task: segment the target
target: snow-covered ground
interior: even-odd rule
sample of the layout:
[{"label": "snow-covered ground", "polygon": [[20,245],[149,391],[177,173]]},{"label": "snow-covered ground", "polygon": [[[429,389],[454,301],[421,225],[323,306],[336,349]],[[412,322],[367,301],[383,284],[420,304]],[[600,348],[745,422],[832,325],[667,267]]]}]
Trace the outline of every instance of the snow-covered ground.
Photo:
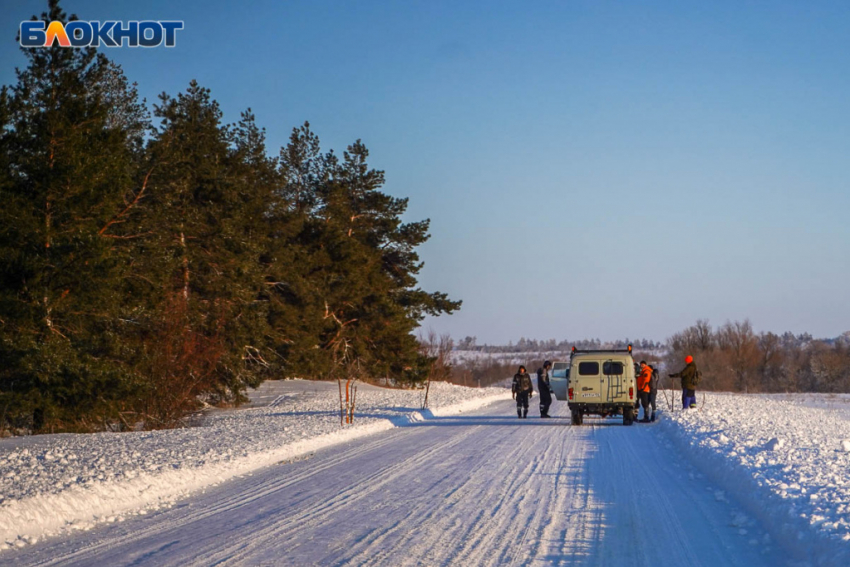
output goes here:
[{"label": "snow-covered ground", "polygon": [[491,361],[503,364],[508,364],[517,365],[524,364],[528,365],[533,360],[537,360],[542,361],[546,359],[554,361],[568,361],[570,355],[569,351],[558,351],[520,352],[486,352],[474,350],[456,350],[452,350],[451,357],[452,363],[459,364],[480,361]]},{"label": "snow-covered ground", "polygon": [[294,380],[266,382],[250,396],[256,408],[211,412],[200,427],[152,432],[46,435],[0,439],[0,549],[26,546],[48,535],[77,530],[88,530],[99,523],[123,521],[128,514],[143,514],[167,506],[193,492],[281,461],[291,460],[325,447],[434,415],[448,415],[473,409],[510,395],[503,389],[470,389],[442,383],[432,384],[427,411],[419,411],[425,391],[394,390],[359,384],[354,425],[340,427],[338,385],[334,383]]},{"label": "snow-covered ground", "polygon": [[570,427],[564,403],[553,406],[555,419],[540,420],[534,407],[528,420],[517,420],[511,399],[457,415],[411,422],[385,432],[316,452],[310,457],[265,468],[188,498],[171,508],[64,538],[50,539],[9,553],[17,565],[172,567],[241,566],[543,566],[565,565],[681,567],[691,565],[753,567],[785,565],[779,546],[731,500],[722,499],[685,455],[676,453],[658,425],[624,427],[616,420],[587,419],[583,427]]},{"label": "snow-covered ground", "polygon": [[42,436],[0,440],[0,526],[7,549],[0,551],[0,564],[35,565],[542,565],[755,565],[825,566],[850,564],[850,395],[778,395],[709,394],[700,410],[665,411],[657,424],[622,427],[617,420],[587,419],[582,427],[570,427],[566,403],[555,402],[552,421],[538,419],[534,397],[529,420],[517,420],[505,389],[477,390],[440,384],[432,391],[431,412],[417,412],[422,393],[361,387],[355,426],[340,428],[336,384],[294,381],[269,383],[253,395],[255,408],[212,413],[199,428],[151,433]]},{"label": "snow-covered ground", "polygon": [[779,395],[753,395],[707,394],[705,406],[697,411],[674,411],[662,425],[709,478],[743,504],[787,549],[797,561],[822,565],[850,565],[850,396],[819,394]]}]

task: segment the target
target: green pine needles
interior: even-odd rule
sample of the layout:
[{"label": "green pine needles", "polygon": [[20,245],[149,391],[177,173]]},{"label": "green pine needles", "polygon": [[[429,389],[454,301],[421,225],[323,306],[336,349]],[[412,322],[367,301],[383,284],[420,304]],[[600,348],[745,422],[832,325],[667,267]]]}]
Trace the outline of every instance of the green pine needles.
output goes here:
[{"label": "green pine needles", "polygon": [[[0,91],[0,420],[3,432],[41,432],[174,427],[205,404],[239,403],[246,389],[270,377],[335,378],[353,373],[405,384],[423,380],[429,367],[412,333],[424,316],[453,312],[461,303],[416,287],[422,264],[415,249],[428,239],[428,221],[402,223],[408,201],[383,194],[384,174],[367,165],[368,149],[358,140],[341,155],[321,151],[319,140],[306,123],[292,132],[288,145],[272,158],[265,145],[265,133],[248,110],[236,124],[227,124],[210,92],[193,81],[183,94],[161,96],[151,115],[119,67],[94,49],[24,49],[29,65],[18,72],[17,83]],[[68,21],[56,0],[42,19]]]}]

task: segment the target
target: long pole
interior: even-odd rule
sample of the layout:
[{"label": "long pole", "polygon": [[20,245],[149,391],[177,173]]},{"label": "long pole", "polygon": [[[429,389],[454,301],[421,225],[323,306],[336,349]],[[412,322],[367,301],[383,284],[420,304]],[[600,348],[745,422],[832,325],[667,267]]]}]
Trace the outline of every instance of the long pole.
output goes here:
[{"label": "long pole", "polygon": [[351,423],[350,416],[350,385],[351,379],[346,380],[346,391],[345,402],[347,410],[349,415],[347,416],[346,423]]},{"label": "long pole", "polygon": [[344,424],[344,417],[345,413],[343,404],[342,383],[341,379],[338,378],[339,391],[340,409],[340,423],[342,427]]}]

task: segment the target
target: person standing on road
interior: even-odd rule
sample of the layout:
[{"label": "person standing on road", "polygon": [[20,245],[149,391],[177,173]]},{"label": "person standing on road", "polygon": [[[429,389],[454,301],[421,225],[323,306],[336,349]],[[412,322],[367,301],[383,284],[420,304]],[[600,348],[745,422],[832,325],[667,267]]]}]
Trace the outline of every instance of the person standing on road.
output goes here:
[{"label": "person standing on road", "polygon": [[[638,388],[636,396],[633,413],[635,417],[635,421],[637,421],[637,416],[639,416],[640,408],[641,406],[639,389]],[[640,366],[638,363],[634,363],[634,374],[636,378],[636,382],[637,384],[637,379],[640,375],[642,371]]]},{"label": "person standing on road", "polygon": [[647,365],[651,370],[649,398],[649,402],[652,410],[650,418],[650,423],[655,421],[657,392],[658,392],[659,373],[657,369],[651,365]]},{"label": "person standing on road", "polygon": [[551,361],[545,361],[542,367],[537,370],[537,382],[540,399],[539,404],[541,418],[548,418],[552,417],[547,413],[552,402],[552,391],[549,378],[549,369],[551,366]]},{"label": "person standing on road", "polygon": [[673,378],[680,377],[683,393],[683,409],[696,408],[696,393],[695,391],[699,381],[699,372],[692,356],[688,355],[685,359],[686,366],[683,370],[677,373],[669,374],[669,377]]},{"label": "person standing on road", "polygon": [[527,418],[529,403],[529,399],[533,394],[533,386],[532,381],[524,366],[520,366],[513,379],[512,386],[512,394],[517,403],[517,410],[518,418]]},{"label": "person standing on road", "polygon": [[649,415],[649,403],[650,385],[652,370],[647,364],[646,361],[640,361],[640,373],[637,378],[637,384],[638,398],[643,409],[643,418],[638,421],[646,423],[650,422]]}]

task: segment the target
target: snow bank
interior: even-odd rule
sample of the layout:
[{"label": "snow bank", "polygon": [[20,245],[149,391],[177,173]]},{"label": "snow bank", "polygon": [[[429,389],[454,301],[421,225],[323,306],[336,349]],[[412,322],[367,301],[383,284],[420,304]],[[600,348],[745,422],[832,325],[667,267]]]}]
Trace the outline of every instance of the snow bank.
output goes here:
[{"label": "snow bank", "polygon": [[811,393],[798,399],[748,395],[708,394],[705,406],[699,410],[681,411],[668,414],[662,425],[692,457],[706,474],[736,496],[772,533],[775,539],[785,546],[798,562],[819,565],[850,565],[850,421],[850,405],[836,411],[834,404],[814,403]]},{"label": "snow bank", "polygon": [[503,388],[472,389],[440,383],[433,384],[429,395],[429,410],[420,411],[423,392],[382,389],[363,385],[358,389],[355,425],[340,427],[337,384],[302,381],[274,382],[278,394],[264,407],[211,413],[201,427],[151,432],[50,435],[0,440],[0,548],[21,547],[53,534],[92,527],[98,523],[120,521],[128,514],[143,514],[169,505],[190,493],[272,464],[297,458],[313,451],[434,415],[450,415],[465,412],[510,396]]}]

